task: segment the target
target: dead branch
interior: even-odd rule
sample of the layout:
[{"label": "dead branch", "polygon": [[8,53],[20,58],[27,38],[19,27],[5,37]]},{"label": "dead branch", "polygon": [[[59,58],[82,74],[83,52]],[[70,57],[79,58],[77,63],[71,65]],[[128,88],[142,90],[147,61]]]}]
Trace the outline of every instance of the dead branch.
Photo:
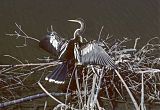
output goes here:
[{"label": "dead branch", "polygon": [[[33,95],[18,99],[6,102],[2,103],[0,103],[0,108],[4,108],[15,104],[23,103],[28,101],[32,101],[36,99],[43,98],[41,97],[45,97],[49,96],[45,93],[39,93],[41,94],[37,94]],[[52,94],[50,95],[57,96],[61,96],[70,95],[70,93],[65,94],[67,93],[57,93],[53,92],[49,94]]]}]

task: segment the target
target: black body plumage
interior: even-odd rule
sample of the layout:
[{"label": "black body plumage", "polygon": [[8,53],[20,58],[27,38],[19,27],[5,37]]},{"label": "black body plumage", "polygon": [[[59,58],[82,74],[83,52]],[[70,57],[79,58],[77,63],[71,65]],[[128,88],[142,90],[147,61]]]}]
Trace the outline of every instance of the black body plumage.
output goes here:
[{"label": "black body plumage", "polygon": [[65,43],[67,42],[54,31],[51,32],[48,32],[47,35],[44,36],[40,41],[39,46],[46,51],[54,55],[55,55],[59,56],[57,55],[61,53],[60,52],[64,49],[62,49],[63,45],[67,44]]},{"label": "black body plumage", "polygon": [[108,66],[113,69],[116,68],[116,67],[113,60],[99,44],[101,43],[93,41],[83,43],[82,39],[83,40],[81,36],[85,29],[84,22],[82,19],[77,19],[75,20],[68,20],[72,22],[76,22],[80,23],[81,27],[74,32],[74,38],[70,39],[69,41],[65,40],[59,36],[56,32],[50,32],[40,41],[39,46],[43,49],[50,53],[58,56],[58,59],[62,61],[62,64],[58,65],[51,74],[49,74],[46,78],[46,80],[49,80],[49,82],[62,83],[64,83],[66,77],[69,72],[72,72],[75,65],[75,64],[90,65],[97,65]]},{"label": "black body plumage", "polygon": [[45,79],[50,81],[48,82],[63,83],[64,83],[66,77],[68,72],[72,71],[73,69],[74,63],[75,65],[74,52],[74,45],[75,41],[76,40],[72,39],[68,41],[63,39],[64,38],[59,37],[57,33],[55,32],[50,32],[40,40],[39,46],[43,49],[52,54],[57,56],[60,61],[61,59],[62,63],[62,64],[57,65],[57,66],[52,73],[48,75]]}]

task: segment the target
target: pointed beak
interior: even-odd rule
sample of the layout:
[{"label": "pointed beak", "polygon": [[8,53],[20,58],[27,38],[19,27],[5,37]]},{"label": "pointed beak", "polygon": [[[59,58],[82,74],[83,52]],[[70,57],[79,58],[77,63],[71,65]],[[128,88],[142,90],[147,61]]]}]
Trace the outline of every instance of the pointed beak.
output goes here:
[{"label": "pointed beak", "polygon": [[69,20],[67,21],[74,22],[79,22],[76,20]]}]

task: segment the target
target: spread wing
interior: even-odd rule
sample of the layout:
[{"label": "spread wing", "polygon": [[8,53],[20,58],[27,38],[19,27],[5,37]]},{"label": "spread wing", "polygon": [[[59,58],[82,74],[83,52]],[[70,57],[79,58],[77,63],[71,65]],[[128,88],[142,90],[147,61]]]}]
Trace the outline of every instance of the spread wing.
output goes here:
[{"label": "spread wing", "polygon": [[54,55],[58,55],[65,49],[68,44],[67,41],[66,41],[61,37],[54,31],[50,32],[48,32],[48,34],[43,37],[40,41],[39,46],[46,51]]},{"label": "spread wing", "polygon": [[98,45],[98,43],[89,43],[87,44],[80,49],[81,55],[81,60],[82,64],[85,64],[83,65],[88,64],[97,65],[101,65],[105,66],[108,65],[112,68],[116,68],[114,61],[112,59],[101,46]]}]

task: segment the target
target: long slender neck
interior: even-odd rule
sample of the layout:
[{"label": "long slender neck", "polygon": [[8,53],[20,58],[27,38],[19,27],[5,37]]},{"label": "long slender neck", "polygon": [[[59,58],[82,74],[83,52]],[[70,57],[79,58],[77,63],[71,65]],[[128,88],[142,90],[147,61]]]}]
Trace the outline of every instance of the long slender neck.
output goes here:
[{"label": "long slender neck", "polygon": [[83,34],[85,30],[85,24],[86,23],[82,22],[79,24],[81,25],[80,28],[80,34]]},{"label": "long slender neck", "polygon": [[75,38],[82,35],[84,33],[85,29],[85,24],[82,22],[77,22],[80,23],[80,28],[76,29],[76,31],[74,33],[74,38]]}]

